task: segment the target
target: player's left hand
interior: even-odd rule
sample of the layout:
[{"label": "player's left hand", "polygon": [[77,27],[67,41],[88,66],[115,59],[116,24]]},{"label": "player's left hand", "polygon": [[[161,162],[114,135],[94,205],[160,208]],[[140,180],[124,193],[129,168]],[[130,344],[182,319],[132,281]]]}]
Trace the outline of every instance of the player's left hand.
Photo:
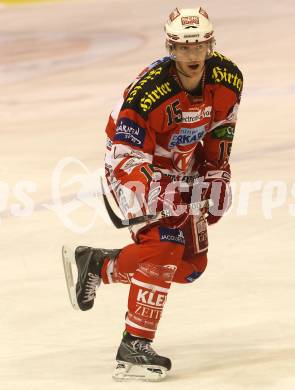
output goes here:
[{"label": "player's left hand", "polygon": [[231,205],[232,201],[232,194],[230,184],[230,170],[212,169],[214,167],[207,166],[211,169],[207,169],[204,177],[204,183],[207,184],[207,188],[203,192],[202,199],[212,199],[214,204],[214,205],[207,210],[207,221],[209,225],[217,223],[222,217]]}]

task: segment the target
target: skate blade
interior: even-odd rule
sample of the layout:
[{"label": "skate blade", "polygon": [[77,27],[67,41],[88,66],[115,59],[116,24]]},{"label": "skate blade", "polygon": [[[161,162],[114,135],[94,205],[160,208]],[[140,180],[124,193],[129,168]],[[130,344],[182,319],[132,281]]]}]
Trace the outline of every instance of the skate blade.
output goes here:
[{"label": "skate blade", "polygon": [[76,289],[74,280],[73,275],[72,265],[75,264],[76,266],[74,251],[73,253],[72,249],[66,246],[62,246],[62,256],[64,271],[66,282],[69,297],[72,307],[76,310],[80,310],[78,304],[76,296]]},{"label": "skate blade", "polygon": [[159,366],[151,365],[136,365],[130,364],[123,362],[118,361],[117,367],[116,367],[112,376],[115,381],[136,381],[153,382],[157,382],[161,381],[166,378],[167,369],[163,367]]}]

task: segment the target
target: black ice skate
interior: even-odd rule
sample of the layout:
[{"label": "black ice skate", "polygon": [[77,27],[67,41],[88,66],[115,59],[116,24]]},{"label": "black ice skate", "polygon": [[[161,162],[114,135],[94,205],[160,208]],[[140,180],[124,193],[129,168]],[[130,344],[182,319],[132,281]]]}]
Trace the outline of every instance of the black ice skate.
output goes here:
[{"label": "black ice skate", "polygon": [[[91,309],[94,304],[94,300],[96,296],[96,288],[98,288],[101,282],[101,270],[103,263],[106,258],[114,259],[119,254],[120,250],[118,249],[110,250],[80,246],[76,248],[75,253],[69,248],[64,246],[62,249],[62,254],[66,281],[70,300],[74,309],[85,311]],[[74,282],[72,266],[74,263],[77,268],[77,280],[76,285]]]},{"label": "black ice skate", "polygon": [[117,364],[116,368],[113,374],[113,378],[117,381],[131,380],[154,381],[162,381],[166,376],[166,372],[171,369],[171,362],[169,358],[158,355],[151,347],[151,341],[143,338],[138,338],[130,335],[129,333],[125,332],[116,356]]}]

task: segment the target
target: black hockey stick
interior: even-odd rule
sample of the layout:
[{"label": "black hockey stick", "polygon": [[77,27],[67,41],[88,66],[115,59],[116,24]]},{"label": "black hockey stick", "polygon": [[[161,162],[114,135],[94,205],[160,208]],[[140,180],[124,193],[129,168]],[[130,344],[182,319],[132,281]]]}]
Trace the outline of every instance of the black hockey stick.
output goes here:
[{"label": "black hockey stick", "polygon": [[[160,212],[154,215],[145,215],[128,219],[122,220],[124,219],[119,218],[113,210],[109,202],[103,186],[102,178],[100,178],[101,184],[102,194],[105,207],[112,222],[117,229],[128,227],[146,222],[154,222],[163,218],[171,217],[172,216],[169,210]],[[193,211],[198,211],[203,208],[208,208],[214,205],[212,199],[205,200],[191,204],[187,206]]]}]

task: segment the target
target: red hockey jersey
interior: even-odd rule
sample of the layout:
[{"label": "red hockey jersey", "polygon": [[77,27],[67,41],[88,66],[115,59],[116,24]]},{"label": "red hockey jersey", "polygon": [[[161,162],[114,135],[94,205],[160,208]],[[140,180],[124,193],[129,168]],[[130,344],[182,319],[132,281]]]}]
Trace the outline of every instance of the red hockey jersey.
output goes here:
[{"label": "red hockey jersey", "polygon": [[229,171],[229,158],[234,135],[238,108],[240,101],[243,84],[243,76],[238,67],[229,59],[219,53],[215,52],[213,57],[206,61],[204,77],[198,89],[190,93],[186,92],[182,87],[177,75],[174,61],[167,57],[157,61],[145,69],[125,91],[123,98],[111,114],[106,130],[107,136],[106,166],[107,178],[111,184],[122,185],[131,181],[139,181],[148,187],[153,169],[158,170],[176,180],[191,182],[199,175],[200,167],[209,162],[217,169],[225,169]]}]

